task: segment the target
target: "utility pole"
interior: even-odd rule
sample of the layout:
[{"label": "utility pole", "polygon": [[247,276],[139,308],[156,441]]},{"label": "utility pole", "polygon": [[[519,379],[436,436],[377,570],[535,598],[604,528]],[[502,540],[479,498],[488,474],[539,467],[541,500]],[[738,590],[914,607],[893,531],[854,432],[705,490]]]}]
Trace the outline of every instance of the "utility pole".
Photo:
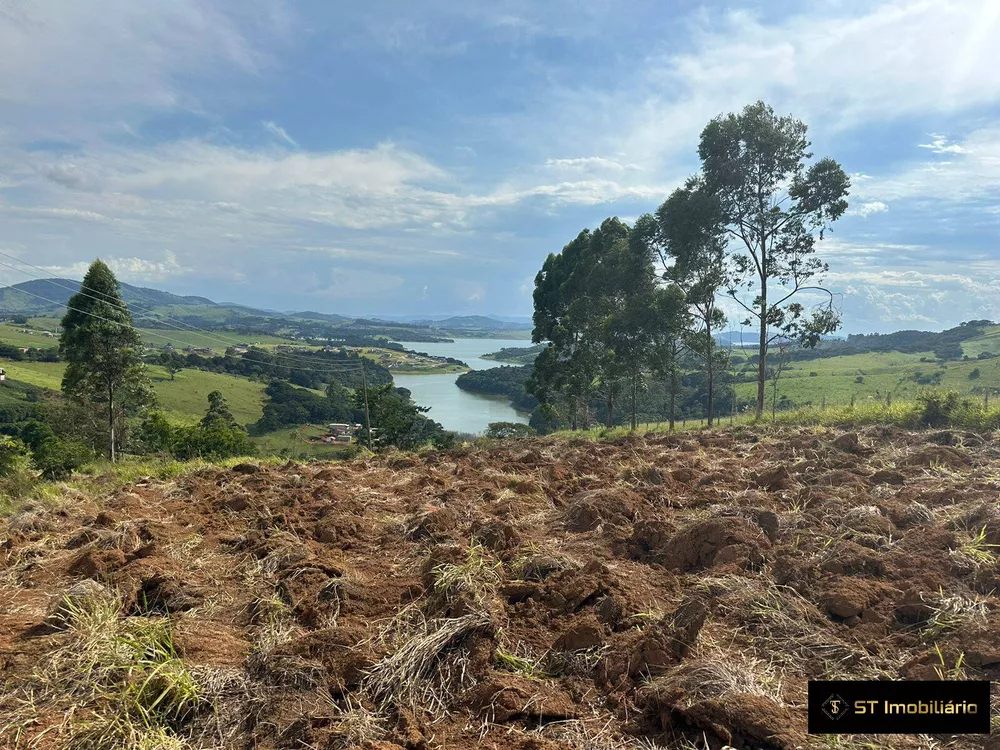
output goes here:
[{"label": "utility pole", "polygon": [[372,452],[372,440],[369,410],[367,384],[365,367],[362,360],[362,373],[364,397],[366,427],[368,450]]}]

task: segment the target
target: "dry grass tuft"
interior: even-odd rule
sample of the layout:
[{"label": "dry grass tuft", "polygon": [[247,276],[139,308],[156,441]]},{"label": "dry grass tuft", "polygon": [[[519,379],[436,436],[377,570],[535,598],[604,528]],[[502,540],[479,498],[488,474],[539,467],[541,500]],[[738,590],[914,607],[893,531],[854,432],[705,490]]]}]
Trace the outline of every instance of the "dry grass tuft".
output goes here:
[{"label": "dry grass tuft", "polygon": [[442,564],[433,569],[433,586],[427,601],[428,612],[439,612],[462,600],[470,602],[478,608],[487,609],[496,594],[497,586],[502,580],[502,563],[489,561],[483,546],[473,544],[468,550],[464,562],[456,564]]},{"label": "dry grass tuft", "polygon": [[695,657],[679,665],[663,676],[653,681],[654,685],[660,682],[684,688],[687,696],[688,705],[707,699],[718,699],[735,693],[759,695],[782,703],[782,681],[780,672],[775,663],[759,659],[747,650],[724,650],[720,648],[705,649]]},{"label": "dry grass tuft", "polygon": [[332,713],[330,718],[335,728],[335,735],[332,741],[331,750],[346,750],[371,744],[379,741],[384,738],[388,730],[387,718],[382,714],[367,708],[359,702],[355,702],[348,698],[344,707],[332,704]]},{"label": "dry grass tuft", "polygon": [[797,670],[804,670],[809,663],[821,662],[829,669],[841,672],[860,668],[867,673],[875,671],[870,658],[866,652],[843,641],[829,632],[829,622],[815,606],[792,589],[774,584],[765,577],[752,580],[742,577],[743,587],[724,599],[720,603],[740,624],[740,629],[760,651],[774,655],[775,661]]},{"label": "dry grass tuft", "polygon": [[487,612],[478,612],[456,618],[429,620],[418,615],[404,633],[389,634],[391,653],[371,669],[363,682],[363,690],[380,707],[404,707],[413,710],[445,711],[456,693],[470,685],[468,651],[462,647],[468,637],[478,632],[484,632],[491,628],[493,622]]},{"label": "dry grass tuft", "polygon": [[932,640],[944,634],[972,624],[982,624],[986,622],[989,609],[986,600],[978,597],[966,597],[958,594],[946,595],[942,590],[930,596],[921,596],[921,600],[931,609],[932,615],[921,625],[921,636],[928,640]]}]

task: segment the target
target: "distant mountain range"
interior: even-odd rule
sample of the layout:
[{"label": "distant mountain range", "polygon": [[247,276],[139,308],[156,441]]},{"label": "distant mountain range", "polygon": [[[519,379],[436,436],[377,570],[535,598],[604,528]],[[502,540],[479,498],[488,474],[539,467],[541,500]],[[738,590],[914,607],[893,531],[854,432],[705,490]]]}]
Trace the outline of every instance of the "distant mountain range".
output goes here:
[{"label": "distant mountain range", "polygon": [[425,325],[431,328],[453,330],[473,330],[494,331],[517,330],[529,330],[532,326],[530,319],[517,320],[513,319],[506,320],[490,316],[474,315],[466,316],[453,316],[440,319],[426,319],[412,321],[418,325]]},{"label": "distant mountain range", "polygon": [[530,330],[533,324],[531,316],[520,316],[472,315],[460,316],[438,315],[376,315],[371,317],[385,321],[402,322],[434,328],[488,330]]},{"label": "distant mountain range", "polygon": [[[60,314],[71,297],[80,290],[80,283],[71,279],[53,278],[22,282],[8,287],[0,288],[0,312],[39,315]],[[121,284],[122,295],[127,304],[144,307],[177,306],[219,306],[207,298],[193,296],[181,296],[150,288],[137,287],[125,283]]]},{"label": "distant mountain range", "polygon": [[[480,331],[494,334],[505,331],[523,331],[531,328],[530,318],[501,318],[477,315],[461,316],[382,316],[365,318],[312,311],[280,312],[255,308],[233,303],[222,303],[198,296],[182,296],[151,288],[120,283],[122,296],[134,313],[150,312],[181,318],[198,318],[218,324],[237,324],[250,318],[260,318],[323,323],[339,326],[355,322],[362,324],[383,323],[391,327],[426,328],[436,331]],[[69,279],[53,278],[22,282],[11,286],[0,288],[0,314],[12,315],[43,316],[62,315],[71,297],[80,290],[80,282]]]}]

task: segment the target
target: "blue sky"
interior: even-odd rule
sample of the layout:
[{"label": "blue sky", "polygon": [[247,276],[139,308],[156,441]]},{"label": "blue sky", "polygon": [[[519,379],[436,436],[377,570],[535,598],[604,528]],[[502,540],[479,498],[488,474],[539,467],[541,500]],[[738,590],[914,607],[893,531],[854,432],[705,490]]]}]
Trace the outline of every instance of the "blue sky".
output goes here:
[{"label": "blue sky", "polygon": [[[372,0],[362,3],[268,0],[8,0],[0,12],[0,249],[57,274],[79,277],[96,255],[108,260],[124,281],[265,307],[363,314],[530,314],[532,278],[546,255],[610,214],[628,220],[653,209],[697,167],[697,135],[709,119],[760,98],[808,122],[815,154],[834,156],[853,177],[850,213],[820,247],[851,332],[943,327],[974,318],[1000,319],[1000,44],[1000,2],[934,0],[707,3],[642,0],[494,0],[487,2]],[[0,265],[0,282],[13,283],[29,277]]]}]

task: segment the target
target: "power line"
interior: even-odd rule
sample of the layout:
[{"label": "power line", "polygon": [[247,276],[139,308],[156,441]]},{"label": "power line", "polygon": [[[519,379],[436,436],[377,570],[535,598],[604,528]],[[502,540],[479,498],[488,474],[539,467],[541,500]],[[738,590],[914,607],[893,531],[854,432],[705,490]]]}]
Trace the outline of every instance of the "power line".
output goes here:
[{"label": "power line", "polygon": [[[90,299],[100,302],[104,302],[110,304],[124,310],[129,311],[129,309],[123,301],[113,297],[103,292],[87,287],[81,283],[81,289],[78,293]],[[6,266],[35,280],[46,282],[63,289],[70,291],[74,289],[58,283],[50,279],[40,278],[10,264],[0,261],[0,265]],[[203,330],[181,321],[176,321],[182,325],[185,325],[209,339],[213,339],[229,346],[236,346],[237,344],[213,335],[207,331]],[[277,358],[283,358],[293,362],[308,362],[313,363],[312,359],[305,357],[297,357],[281,353],[272,354]],[[18,291],[39,298],[68,309],[73,309],[66,305],[58,303],[22,289],[18,289]],[[146,315],[137,312],[136,317],[149,319],[166,324],[166,320],[162,320],[154,314]],[[298,364],[285,364],[278,362],[276,363],[262,363],[267,364],[300,369],[307,370],[310,368],[305,368]],[[110,297],[110,301],[100,299],[82,291],[84,288],[106,297]],[[147,329],[145,330],[153,336],[165,339],[170,343],[169,337],[153,333]],[[183,332],[187,332],[173,324],[172,328]],[[0,255],[8,257],[13,257],[4,252],[0,251]],[[39,268],[23,261],[18,261],[35,268]],[[335,367],[339,365],[335,363],[329,363]],[[261,362],[256,360],[251,360],[244,358],[247,361],[252,361]],[[78,311],[87,314],[91,314],[84,311]]]},{"label": "power line", "polygon": [[[152,320],[167,325],[171,322],[177,324],[170,327],[180,331],[184,331],[177,325],[184,326],[192,332],[197,332],[209,339],[214,340],[229,346],[239,346],[236,342],[225,339],[208,331],[181,320],[156,313],[151,310],[147,309],[145,314],[136,311],[136,317]],[[107,293],[85,286],[81,280],[79,293],[96,301],[104,301],[83,292],[85,289],[110,299],[109,303],[126,310],[130,309],[123,301]],[[6,266],[35,280],[46,282],[63,289],[77,293],[73,288],[58,283],[50,278],[43,278],[1,261],[0,265]],[[1,255],[22,264],[43,272],[49,273],[44,269],[22,260],[5,252],[0,251]],[[312,362],[309,358],[302,357],[281,353],[275,353],[275,357],[280,357],[293,361]],[[153,302],[147,296],[146,301]],[[137,294],[141,299],[144,295]]]},{"label": "power line", "polygon": [[[128,328],[128,324],[60,303],[20,288],[18,291],[58,306],[93,317],[106,322]],[[341,370],[298,367],[294,368],[304,371],[331,374],[336,372],[359,371],[364,371],[364,363],[344,363],[333,366],[345,368]],[[285,367],[292,370],[292,366],[284,364],[251,359],[246,357],[240,357],[241,361],[260,364],[272,367]],[[167,340],[168,336],[150,333],[152,335]]]}]

